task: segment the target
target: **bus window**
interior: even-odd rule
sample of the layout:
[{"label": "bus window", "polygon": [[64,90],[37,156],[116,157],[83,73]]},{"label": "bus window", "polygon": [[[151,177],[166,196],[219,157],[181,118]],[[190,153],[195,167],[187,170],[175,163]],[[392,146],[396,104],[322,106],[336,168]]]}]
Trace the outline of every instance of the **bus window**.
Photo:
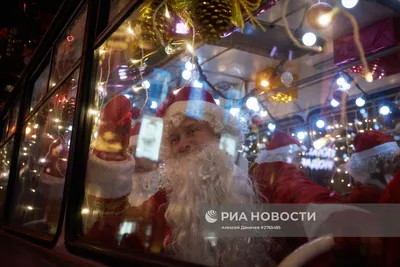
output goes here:
[{"label": "bus window", "polygon": [[110,7],[109,18],[109,22],[113,20],[118,13],[130,2],[132,2],[135,0],[114,0],[110,1]]},{"label": "bus window", "polygon": [[14,194],[14,203],[16,203],[12,216],[11,224],[31,228],[43,234],[54,234],[57,228],[58,220],[60,215],[68,157],[71,136],[73,117],[75,109],[75,103],[77,83],[79,72],[79,68],[70,76],[32,117],[28,120],[23,129],[24,137],[20,147],[18,167],[18,174],[17,185]]},{"label": "bus window", "polygon": [[[241,215],[242,208],[257,203],[297,204],[324,203],[346,203],[349,190],[353,190],[352,184],[341,175],[350,167],[345,164],[356,151],[349,149],[357,140],[356,135],[371,131],[376,143],[399,139],[398,90],[400,83],[400,70],[395,63],[400,57],[400,52],[391,50],[377,58],[365,58],[368,64],[348,62],[360,56],[354,47],[352,23],[344,23],[340,16],[325,21],[341,32],[333,38],[330,30],[318,32],[303,24],[304,7],[290,5],[288,12],[298,15],[300,25],[291,21],[289,28],[275,16],[284,12],[284,1],[271,1],[257,17],[262,27],[255,26],[249,21],[238,27],[233,26],[240,22],[229,19],[231,12],[228,1],[216,1],[193,1],[194,5],[183,10],[164,1],[145,1],[95,50],[96,75],[93,79],[94,104],[87,113],[93,125],[85,176],[85,197],[80,210],[84,240],[123,252],[129,250],[156,254],[185,261],[214,266],[267,266],[273,266],[308,239],[305,232],[292,248],[288,242],[281,251],[274,232],[244,232],[237,228],[243,221],[233,214],[228,221],[238,223],[227,232],[217,209],[202,210],[205,204],[220,208],[225,204],[233,204]],[[360,34],[370,41],[371,30],[380,36],[380,27],[364,28],[373,23],[388,25],[374,16],[369,23],[360,22]],[[364,173],[368,183],[389,182],[393,170],[385,172]],[[400,151],[395,141],[388,141],[391,161]],[[374,153],[365,166],[388,158]],[[353,115],[354,111],[370,113],[367,117]],[[362,14],[367,6],[361,4],[357,7]],[[362,119],[363,128],[353,126]],[[376,50],[371,40],[370,53]],[[341,186],[333,187],[330,179]],[[330,177],[337,171],[341,176]],[[217,10],[210,2],[218,4]]]},{"label": "bus window", "polygon": [[11,159],[13,146],[14,142],[14,138],[11,138],[8,142],[4,144],[2,148],[0,148],[0,213],[3,214],[3,207],[8,183]]},{"label": "bus window", "polygon": [[15,132],[17,124],[18,117],[20,106],[20,100],[17,100],[15,105],[14,106],[11,111],[9,124],[8,137],[12,135]]},{"label": "bus window", "polygon": [[73,25],[67,31],[62,37],[58,44],[56,44],[56,50],[51,69],[51,78],[49,84],[49,88],[53,88],[64,78],[67,73],[72,70],[73,66],[77,63],[82,54],[82,49],[85,30],[86,16],[86,8],[79,17],[75,21]]},{"label": "bus window", "polygon": [[50,66],[48,65],[43,71],[42,73],[35,82],[33,88],[32,96],[30,106],[30,110],[28,111],[32,111],[36,106],[38,102],[41,100],[46,96],[49,78],[49,74]]}]

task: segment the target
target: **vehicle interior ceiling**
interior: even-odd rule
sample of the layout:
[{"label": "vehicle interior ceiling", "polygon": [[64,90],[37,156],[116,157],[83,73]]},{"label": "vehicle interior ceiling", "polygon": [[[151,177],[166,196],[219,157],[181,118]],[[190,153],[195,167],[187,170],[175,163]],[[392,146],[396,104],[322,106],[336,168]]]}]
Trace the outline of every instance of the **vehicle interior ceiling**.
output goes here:
[{"label": "vehicle interior ceiling", "polygon": [[[346,17],[338,15],[334,18],[332,25],[328,28],[318,32],[318,37],[322,39],[317,41],[324,45],[321,53],[296,47],[289,38],[282,20],[282,10],[284,1],[278,1],[276,5],[257,17],[260,23],[265,27],[266,31],[262,31],[259,27],[253,28],[250,22],[246,24],[243,34],[237,31],[215,44],[204,44],[197,48],[195,53],[203,70],[211,84],[219,90],[223,91],[228,89],[247,91],[255,88],[256,74],[269,67],[276,68],[281,64],[283,70],[298,76],[299,91],[297,100],[284,104],[269,100],[267,96],[259,98],[263,106],[267,107],[272,119],[278,120],[295,115],[306,117],[309,112],[326,104],[330,94],[330,85],[331,81],[341,69],[334,64],[334,46],[333,42],[336,38],[353,33],[353,27]],[[360,29],[394,15],[396,11],[390,8],[374,2],[360,1],[357,6],[350,11],[357,21]],[[309,6],[307,0],[291,1],[287,11],[287,18],[291,32],[305,33],[313,30],[303,20],[305,12]],[[367,94],[387,88],[400,81],[400,73],[384,77],[379,81],[369,83],[353,73],[349,73]],[[188,59],[187,55],[170,63],[164,68],[172,75],[171,82],[176,84],[183,68]],[[350,97],[361,94],[355,85],[349,89]]]}]

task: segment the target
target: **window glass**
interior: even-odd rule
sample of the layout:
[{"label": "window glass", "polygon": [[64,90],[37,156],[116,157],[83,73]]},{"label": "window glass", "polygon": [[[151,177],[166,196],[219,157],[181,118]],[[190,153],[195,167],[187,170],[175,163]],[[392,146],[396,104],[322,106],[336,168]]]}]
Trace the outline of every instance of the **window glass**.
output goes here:
[{"label": "window glass", "polygon": [[56,46],[54,61],[51,71],[51,77],[49,85],[50,88],[54,88],[60,81],[72,68],[82,55],[82,50],[85,30],[86,16],[86,8],[82,13],[74,22],[64,35]]},{"label": "window glass", "polygon": [[9,125],[8,137],[9,136],[15,132],[17,124],[18,117],[20,106],[20,100],[17,100],[11,111]]},{"label": "window glass", "polygon": [[50,66],[48,65],[36,81],[33,87],[33,89],[30,107],[30,111],[32,111],[36,106],[39,101],[43,99],[46,95],[48,84]]},{"label": "window glass", "polygon": [[[256,203],[308,204],[313,203],[342,203],[348,200],[349,190],[357,190],[355,181],[380,188],[384,187],[394,174],[394,169],[370,173],[363,170],[384,159],[394,158],[400,152],[394,141],[399,139],[399,98],[400,70],[394,60],[400,57],[399,50],[379,50],[387,52],[366,58],[367,66],[353,59],[360,56],[354,45],[352,25],[336,16],[328,30],[317,31],[301,19],[305,8],[293,3],[286,12],[297,15],[286,29],[281,19],[284,0],[264,8],[257,18],[263,26],[274,24],[265,31],[247,21],[242,30],[234,27],[222,29],[221,20],[227,25],[234,22],[223,20],[231,1],[219,1],[221,9],[215,11],[209,1],[195,1],[199,5],[186,11],[196,13],[196,31],[192,35],[186,13],[175,6],[156,6],[166,1],[151,1],[155,4],[141,5],[96,51],[97,71],[94,84],[95,98],[88,115],[93,125],[86,172],[85,202],[80,210],[83,221],[84,239],[122,251],[131,250],[153,253],[186,261],[215,266],[229,266],[234,261],[241,266],[271,266],[269,260],[278,263],[303,242],[279,251],[279,240],[249,235],[249,239],[223,236],[220,232],[203,232],[206,218],[215,223],[215,213],[199,213],[205,204],[234,204],[238,206]],[[379,153],[359,166],[343,166],[353,154],[351,144],[357,141],[356,133],[370,145],[368,140],[390,143],[390,158],[382,157]],[[384,15],[364,21],[356,14],[366,54],[371,55],[380,47],[372,42],[371,33],[382,34],[371,24],[386,25],[391,13],[378,4],[374,4]],[[307,45],[294,45],[288,34],[291,29],[296,38]],[[370,8],[360,2],[355,8],[365,15]],[[221,19],[215,25],[208,20],[208,11]],[[354,179],[351,183],[348,178],[345,168],[353,168]],[[363,128],[355,127],[355,113],[364,123]],[[361,116],[364,108],[369,115],[368,119]],[[310,48],[312,41],[319,47]]]},{"label": "window glass", "polygon": [[110,9],[109,18],[109,22],[113,20],[118,13],[130,2],[134,2],[136,0],[111,0],[110,3]]},{"label": "window glass", "polygon": [[77,88],[78,70],[76,70],[55,93],[27,123],[24,128],[24,137],[20,147],[18,169],[18,176],[14,202],[16,204],[12,216],[12,224],[27,227],[46,234],[54,234],[56,230],[61,207],[68,157],[69,148],[72,128],[73,116],[75,109],[75,100]]},{"label": "window glass", "polygon": [[11,160],[13,146],[14,142],[14,138],[11,138],[0,150],[0,182],[0,213],[3,214],[3,207],[5,199],[8,182]]}]

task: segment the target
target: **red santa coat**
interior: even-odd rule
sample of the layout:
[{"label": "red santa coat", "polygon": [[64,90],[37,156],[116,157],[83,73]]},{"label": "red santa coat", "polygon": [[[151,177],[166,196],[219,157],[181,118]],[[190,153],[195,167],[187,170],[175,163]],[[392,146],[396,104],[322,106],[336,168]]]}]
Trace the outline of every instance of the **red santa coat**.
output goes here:
[{"label": "red santa coat", "polygon": [[[385,238],[384,240],[385,262],[384,266],[389,267],[396,267],[400,266],[400,238]],[[389,182],[385,189],[382,193],[379,203],[396,204],[400,204],[400,170],[395,176],[392,181]]]},{"label": "red santa coat", "polygon": [[[282,204],[297,204],[322,203],[324,204],[343,203],[347,201],[335,193],[330,191],[314,182],[306,177],[303,172],[294,165],[279,161],[252,165],[250,172],[252,179],[257,186],[260,193],[264,196],[263,200],[267,203]],[[300,246],[308,242],[308,238],[275,238],[274,240],[280,248],[275,251],[271,255],[276,262],[279,262]],[[325,253],[307,264],[308,267],[330,266],[335,260],[332,253]]]},{"label": "red santa coat", "polygon": [[378,203],[380,199],[382,192],[382,190],[377,187],[370,185],[366,185],[362,184],[359,182],[357,182],[351,192],[348,198],[350,203]]},{"label": "red santa coat", "polygon": [[[127,209],[119,214],[106,216],[95,224],[84,238],[90,241],[101,242],[102,245],[107,245],[114,248],[121,248],[133,250],[154,252],[157,253],[163,250],[168,239],[169,233],[169,229],[165,217],[165,213],[167,206],[167,196],[165,190],[160,190],[148,200],[138,207],[132,207]],[[297,203],[301,204],[316,203],[346,203],[346,200],[313,182],[304,176],[304,174],[294,166],[283,162],[267,163],[253,165],[250,171],[254,180],[262,194],[270,200],[269,203]],[[275,253],[273,251],[271,256],[279,262],[285,256],[302,244],[308,241],[306,238],[302,239],[292,238],[288,243],[285,239],[283,242],[276,241],[283,246],[283,249]],[[320,267],[331,266],[335,259],[332,253],[327,253],[310,262],[307,266]],[[338,239],[337,243],[342,245],[342,247],[351,252],[358,250],[359,239]],[[134,223],[136,227],[130,232],[123,232],[123,225],[127,223]],[[151,233],[149,236],[146,226],[152,225]]]}]

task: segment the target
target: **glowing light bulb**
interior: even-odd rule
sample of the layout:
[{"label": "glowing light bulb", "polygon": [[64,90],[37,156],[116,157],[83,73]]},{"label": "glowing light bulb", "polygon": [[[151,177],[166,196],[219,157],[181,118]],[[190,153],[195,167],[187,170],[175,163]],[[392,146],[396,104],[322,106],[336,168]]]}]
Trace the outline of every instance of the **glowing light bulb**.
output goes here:
[{"label": "glowing light bulb", "polygon": [[341,2],[343,6],[344,7],[348,9],[350,9],[354,7],[358,4],[358,0],[342,0]]},{"label": "glowing light bulb", "polygon": [[230,112],[233,116],[236,116],[240,111],[240,109],[238,108],[232,108],[231,107]]},{"label": "glowing light bulb", "polygon": [[331,106],[334,107],[338,107],[340,103],[334,99],[332,99],[331,102]]},{"label": "glowing light bulb", "polygon": [[182,78],[186,80],[189,80],[191,78],[192,74],[192,72],[188,70],[184,70],[182,73]]},{"label": "glowing light bulb", "polygon": [[195,65],[190,62],[191,61],[189,61],[185,63],[185,68],[190,71],[194,70],[195,66]]},{"label": "glowing light bulb", "polygon": [[146,89],[150,88],[150,84],[151,85],[149,81],[147,80],[146,80],[142,82],[142,86]]},{"label": "glowing light bulb", "polygon": [[324,128],[325,124],[325,122],[324,121],[320,119],[320,121],[319,119],[316,123],[316,126],[321,129],[322,128]]},{"label": "glowing light bulb", "polygon": [[272,131],[274,131],[276,129],[276,125],[273,123],[269,123],[268,125],[268,129]]},{"label": "glowing light bulb", "polygon": [[358,107],[360,107],[364,106],[366,101],[361,97],[358,97],[355,102]]},{"label": "glowing light bulb", "polygon": [[268,87],[269,85],[269,81],[265,80],[262,80],[261,82],[261,86],[264,87]]},{"label": "glowing light bulb", "polygon": [[314,33],[310,32],[303,34],[302,40],[303,44],[307,46],[312,46],[316,43],[317,39],[316,35]]},{"label": "glowing light bulb", "polygon": [[259,106],[257,98],[253,97],[251,97],[247,99],[246,104],[247,108],[251,109],[252,110],[257,111],[259,110]]},{"label": "glowing light bulb", "polygon": [[380,114],[384,115],[388,115],[390,113],[390,109],[389,107],[384,105],[385,106],[380,107],[379,112]]}]

